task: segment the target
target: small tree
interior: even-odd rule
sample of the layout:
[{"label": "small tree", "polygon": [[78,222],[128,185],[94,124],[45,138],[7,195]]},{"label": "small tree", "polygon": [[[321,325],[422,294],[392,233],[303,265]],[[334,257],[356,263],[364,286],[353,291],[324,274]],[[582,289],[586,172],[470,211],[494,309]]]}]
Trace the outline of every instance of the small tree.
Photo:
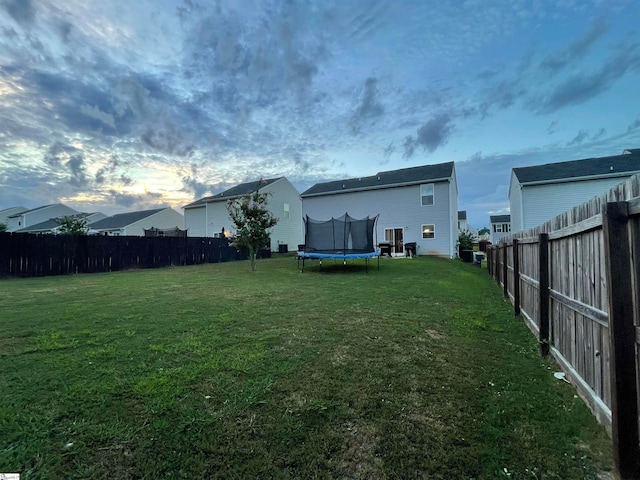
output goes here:
[{"label": "small tree", "polygon": [[88,230],[87,224],[87,220],[83,218],[66,217],[55,219],[58,224],[58,233],[65,235],[86,235]]},{"label": "small tree", "polygon": [[266,208],[269,193],[261,193],[256,192],[242,196],[227,202],[227,209],[231,219],[235,226],[235,236],[232,243],[236,248],[245,248],[249,250],[249,254],[251,270],[255,272],[256,254],[259,249],[266,247],[269,240],[269,229],[277,224],[278,219],[273,216]]},{"label": "small tree", "polygon": [[8,225],[5,223],[0,222],[0,232],[4,232],[8,231]]},{"label": "small tree", "polygon": [[466,250],[473,250],[473,244],[476,239],[472,232],[468,230],[464,230],[459,233],[458,246],[459,244],[459,252]]},{"label": "small tree", "polygon": [[478,235],[481,236],[490,234],[490,229],[486,227],[482,227],[478,232]]}]

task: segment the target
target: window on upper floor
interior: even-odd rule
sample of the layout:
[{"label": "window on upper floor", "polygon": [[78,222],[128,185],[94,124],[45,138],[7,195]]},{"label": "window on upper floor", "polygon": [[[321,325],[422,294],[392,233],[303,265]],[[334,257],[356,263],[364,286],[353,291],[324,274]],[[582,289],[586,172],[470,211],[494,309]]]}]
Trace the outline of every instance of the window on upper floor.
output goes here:
[{"label": "window on upper floor", "polygon": [[290,207],[288,203],[284,203],[284,217],[285,219],[290,218]]},{"label": "window on upper floor", "polygon": [[421,206],[429,206],[434,205],[434,184],[420,184]]}]

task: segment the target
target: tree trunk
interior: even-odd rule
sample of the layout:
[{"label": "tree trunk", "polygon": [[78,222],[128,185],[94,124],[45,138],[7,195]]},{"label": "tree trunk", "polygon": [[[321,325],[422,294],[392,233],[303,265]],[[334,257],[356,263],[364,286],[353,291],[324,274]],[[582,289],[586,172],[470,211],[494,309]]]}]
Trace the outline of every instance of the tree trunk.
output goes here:
[{"label": "tree trunk", "polygon": [[251,247],[249,250],[249,256],[250,260],[251,270],[253,273],[256,269],[256,252]]}]

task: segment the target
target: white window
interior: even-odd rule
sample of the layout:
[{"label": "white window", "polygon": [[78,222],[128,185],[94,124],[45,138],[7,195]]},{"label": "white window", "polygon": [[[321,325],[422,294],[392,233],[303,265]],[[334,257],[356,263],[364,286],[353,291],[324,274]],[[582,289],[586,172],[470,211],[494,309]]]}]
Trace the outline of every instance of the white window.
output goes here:
[{"label": "white window", "polygon": [[435,236],[435,226],[431,224],[432,225],[422,225],[422,238],[425,239],[433,239]]},{"label": "white window", "polygon": [[421,205],[426,206],[434,205],[434,184],[425,184],[421,185],[420,184]]},{"label": "white window", "polygon": [[285,219],[290,218],[290,207],[288,203],[284,203],[284,217]]},{"label": "white window", "polygon": [[502,231],[502,224],[494,224],[494,233],[501,233]]},{"label": "white window", "polygon": [[510,224],[509,223],[505,223],[504,225],[503,223],[503,227],[502,231],[505,232],[509,232],[511,231],[510,226]]}]

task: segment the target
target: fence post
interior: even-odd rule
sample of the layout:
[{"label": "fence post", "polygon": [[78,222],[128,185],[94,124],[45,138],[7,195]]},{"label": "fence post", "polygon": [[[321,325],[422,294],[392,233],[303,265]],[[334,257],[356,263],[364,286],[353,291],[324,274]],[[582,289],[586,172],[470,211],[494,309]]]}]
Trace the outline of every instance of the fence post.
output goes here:
[{"label": "fence post", "polygon": [[635,344],[635,327],[633,321],[634,316],[630,245],[628,229],[628,202],[610,202],[603,207],[603,228],[605,244],[605,257],[607,280],[610,352],[611,400],[613,455],[617,475],[621,478],[640,479],[640,453],[638,425],[637,383]]},{"label": "fence post", "polygon": [[550,331],[549,302],[549,237],[548,233],[541,233],[539,236],[539,340],[542,357],[549,354],[549,336]]},{"label": "fence post", "polygon": [[514,315],[520,315],[520,283],[519,260],[519,243],[518,239],[513,239],[513,264],[514,273],[513,280],[514,302]]},{"label": "fence post", "polygon": [[508,282],[507,278],[508,272],[508,257],[507,246],[506,242],[503,246],[503,289],[504,297],[508,299]]}]

